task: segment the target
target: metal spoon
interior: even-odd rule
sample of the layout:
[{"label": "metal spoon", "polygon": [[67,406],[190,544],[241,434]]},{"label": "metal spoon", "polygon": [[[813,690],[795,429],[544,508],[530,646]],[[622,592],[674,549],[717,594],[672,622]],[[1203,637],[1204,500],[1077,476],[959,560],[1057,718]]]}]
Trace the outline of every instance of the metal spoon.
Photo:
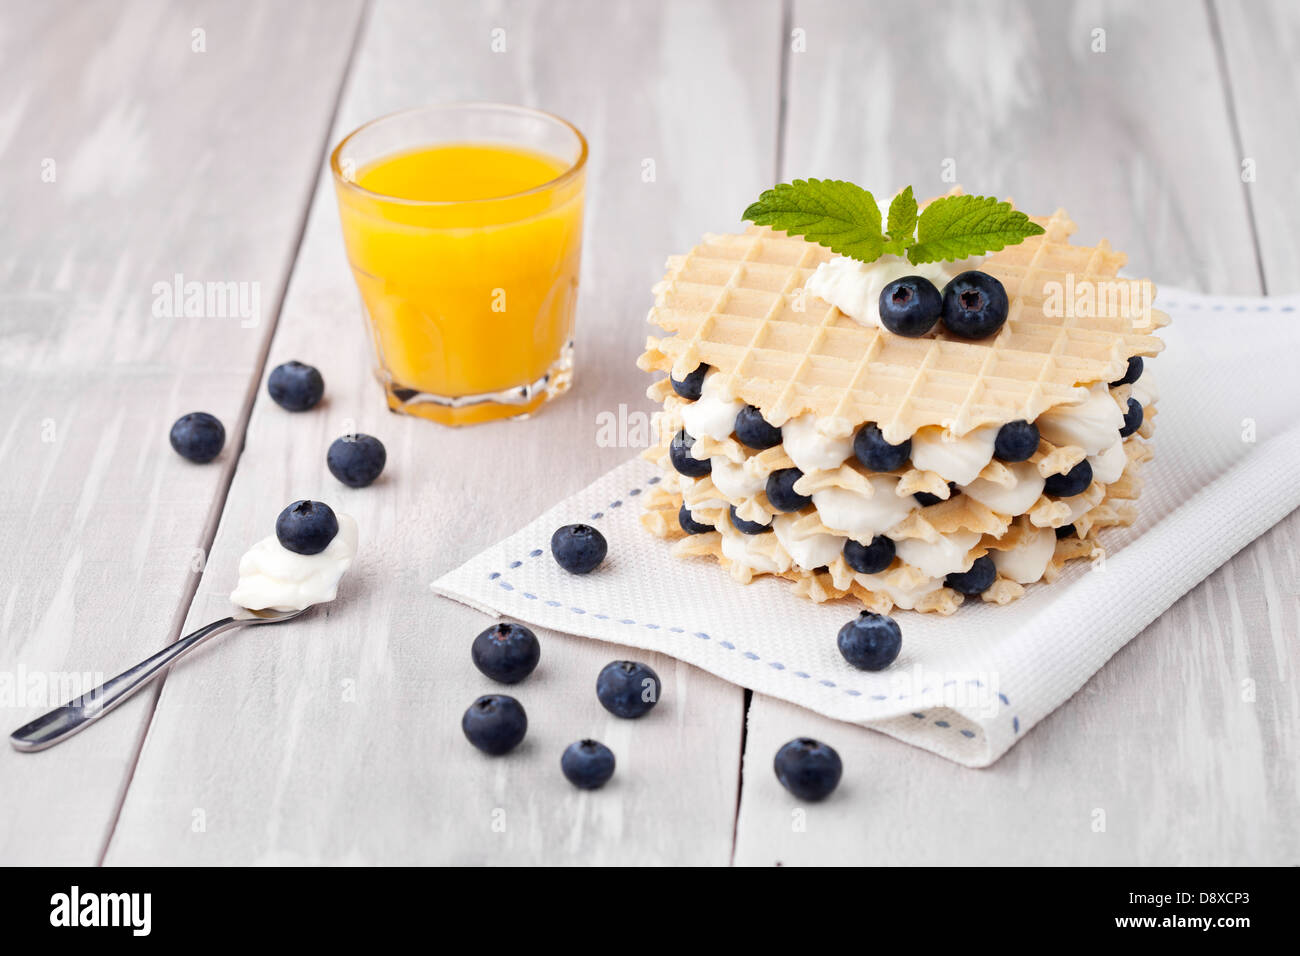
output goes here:
[{"label": "metal spoon", "polygon": [[241,610],[234,615],[209,624],[181,638],[145,660],[94,689],[22,726],[11,734],[10,741],[14,748],[23,752],[33,752],[46,749],[79,732],[108,713],[162,673],[172,664],[211,638],[226,631],[245,625],[274,624],[290,620],[302,614],[302,610]]}]

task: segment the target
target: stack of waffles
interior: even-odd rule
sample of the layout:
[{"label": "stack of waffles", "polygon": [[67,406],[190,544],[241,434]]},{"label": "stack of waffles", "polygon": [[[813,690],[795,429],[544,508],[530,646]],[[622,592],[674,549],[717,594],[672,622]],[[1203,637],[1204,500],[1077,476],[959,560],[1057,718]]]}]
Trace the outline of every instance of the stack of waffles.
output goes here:
[{"label": "stack of waffles", "polygon": [[[714,558],[741,584],[765,573],[790,579],[797,594],[818,601],[851,596],[883,614],[897,607],[951,614],[970,590],[952,584],[987,554],[998,572],[981,599],[1002,605],[1021,596],[1027,583],[1055,580],[1068,560],[1103,556],[1098,531],[1133,522],[1156,411],[1154,385],[1136,357],[1156,355],[1163,345],[1152,333],[1169,319],[1148,306],[1155,296],[1151,283],[1116,278],[1126,258],[1103,241],[1093,248],[1069,244],[1075,225],[1062,211],[1035,220],[1045,232],[982,259],[953,265],[953,273],[974,267],[1000,280],[1010,300],[1007,320],[995,336],[979,341],[957,338],[940,326],[923,338],[906,338],[853,319],[803,289],[819,265],[835,255],[820,245],[759,226],[738,235],[709,235],[687,255],[671,257],[648,319],[668,334],[650,338],[638,364],[645,371],[665,373],[647,392],[663,408],[656,416],[657,443],[645,455],[663,468],[664,478],[648,498],[642,523],[684,558]],[[873,424],[891,445],[911,441],[910,456],[893,472],[872,471],[854,454],[856,433]],[[1038,425],[1040,444],[1029,460],[1009,464],[993,456],[1000,426],[1019,420]],[[780,442],[760,449],[743,445],[734,432],[734,416],[746,408],[780,430]],[[766,492],[771,475],[794,468],[801,472],[792,489],[808,502],[793,512],[774,507]],[[1086,458],[1094,478],[1082,492],[1066,497],[1045,493],[1045,478],[1068,473]],[[843,552],[852,546],[893,545],[890,564],[869,574],[854,568]],[[1142,407],[1136,432],[1125,426],[1132,398]]]}]

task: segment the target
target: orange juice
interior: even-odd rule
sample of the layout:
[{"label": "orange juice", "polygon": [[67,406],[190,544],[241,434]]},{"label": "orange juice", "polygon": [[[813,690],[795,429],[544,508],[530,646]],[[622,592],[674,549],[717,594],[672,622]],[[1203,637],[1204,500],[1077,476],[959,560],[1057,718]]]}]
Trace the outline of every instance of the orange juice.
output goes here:
[{"label": "orange juice", "polygon": [[391,407],[448,424],[464,424],[526,414],[568,386],[582,232],[583,172],[571,162],[524,146],[492,142],[452,142],[406,149],[360,165],[351,174],[335,178],[347,255],[367,313]]}]

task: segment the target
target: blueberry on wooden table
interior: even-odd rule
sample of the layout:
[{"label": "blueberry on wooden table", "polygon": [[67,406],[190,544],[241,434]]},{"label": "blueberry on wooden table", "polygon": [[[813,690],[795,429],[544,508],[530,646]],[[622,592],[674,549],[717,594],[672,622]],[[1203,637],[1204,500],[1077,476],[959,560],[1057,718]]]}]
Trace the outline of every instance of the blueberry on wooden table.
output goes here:
[{"label": "blueberry on wooden table", "polygon": [[596,789],[604,785],[613,776],[616,761],[613,752],[605,745],[595,740],[585,739],[569,745],[561,756],[561,768],[564,775],[573,785],[581,789]]},{"label": "blueberry on wooden table", "polygon": [[484,695],[475,700],[466,711],[462,719],[462,729],[467,739],[479,750],[490,755],[499,756],[511,751],[524,739],[527,729],[527,716],[522,706],[515,698],[504,695]]},{"label": "blueberry on wooden table", "polygon": [[598,700],[610,713],[623,718],[638,718],[651,710],[658,701],[662,686],[657,674],[649,667],[639,662],[625,661],[614,661],[604,667],[599,673],[596,687]]},{"label": "blueberry on wooden table", "polygon": [[193,412],[182,416],[172,426],[169,436],[170,443],[174,450],[184,458],[197,463],[206,463],[215,458],[223,448],[225,439],[225,428],[215,416],[205,412]]},{"label": "blueberry on wooden table", "polygon": [[837,752],[829,746],[814,739],[805,737],[791,740],[779,749],[774,760],[774,770],[779,781],[787,790],[802,800],[817,801],[824,799],[837,787],[843,772],[842,762]]},{"label": "blueberry on wooden table", "polygon": [[269,394],[276,403],[287,410],[296,412],[308,410],[318,404],[324,394],[324,383],[322,375],[315,367],[295,360],[291,360],[274,368],[268,377],[267,388]]},{"label": "blueberry on wooden table", "polygon": [[366,487],[375,481],[383,471],[386,464],[386,450],[380,439],[364,434],[342,436],[333,442],[327,452],[327,466],[336,479],[344,484],[355,488]]},{"label": "blueberry on wooden table", "polygon": [[511,622],[501,622],[481,632],[472,643],[471,656],[474,664],[486,676],[503,683],[511,684],[520,682],[532,673],[540,659],[540,644],[534,633],[523,625]]}]

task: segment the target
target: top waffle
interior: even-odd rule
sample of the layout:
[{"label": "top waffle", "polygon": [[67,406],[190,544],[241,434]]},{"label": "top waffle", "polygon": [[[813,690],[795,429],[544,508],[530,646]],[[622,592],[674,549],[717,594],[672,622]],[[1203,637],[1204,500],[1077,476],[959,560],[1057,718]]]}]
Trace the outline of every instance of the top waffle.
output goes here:
[{"label": "top waffle", "polygon": [[[648,319],[672,334],[649,339],[639,367],[683,377],[703,362],[725,374],[725,392],[757,407],[773,426],[810,411],[842,434],[864,422],[876,422],[889,442],[900,443],[924,426],[940,426],[959,436],[981,426],[1021,419],[1033,421],[1050,407],[1086,398],[1082,385],[1121,378],[1131,355],[1154,356],[1164,345],[1152,332],[1169,319],[1155,310],[1135,318],[1111,307],[1101,294],[1087,316],[1053,315],[1046,309],[1048,282],[1079,289],[1086,283],[1113,283],[1126,258],[1103,240],[1096,248],[1069,245],[1075,225],[1060,209],[1048,219],[1034,218],[1046,232],[986,257],[977,267],[1002,281],[1009,298],[1008,320],[995,337],[974,343],[939,330],[933,337],[910,339],[860,324],[820,299],[802,294],[803,283],[834,253],[820,245],[764,227],[751,227],[742,235],[710,235],[687,255],[669,258],[667,276],[655,287],[656,303]],[[1155,289],[1144,279],[1141,285],[1150,303]]]}]

